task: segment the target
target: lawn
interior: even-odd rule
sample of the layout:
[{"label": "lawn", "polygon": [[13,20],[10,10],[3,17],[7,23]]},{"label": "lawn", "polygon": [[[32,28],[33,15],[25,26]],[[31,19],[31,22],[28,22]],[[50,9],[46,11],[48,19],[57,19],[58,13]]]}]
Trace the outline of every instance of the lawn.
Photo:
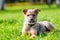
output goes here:
[{"label": "lawn", "polygon": [[37,17],[38,21],[42,21],[46,20],[52,23],[53,24],[56,31],[54,33],[52,32],[48,33],[50,34],[46,34],[46,35],[41,33],[40,36],[36,36],[38,37],[32,40],[60,40],[60,8],[58,8],[54,5],[50,6],[52,7],[50,8],[46,5],[32,5],[30,6],[17,6],[7,7],[6,10],[2,11],[1,9],[0,12],[0,40],[29,40],[29,36],[21,37],[21,33],[23,25],[24,19],[24,15],[22,11],[23,9],[27,8],[28,9],[33,8],[31,9],[36,8],[37,8],[41,10],[38,15],[38,19]]}]

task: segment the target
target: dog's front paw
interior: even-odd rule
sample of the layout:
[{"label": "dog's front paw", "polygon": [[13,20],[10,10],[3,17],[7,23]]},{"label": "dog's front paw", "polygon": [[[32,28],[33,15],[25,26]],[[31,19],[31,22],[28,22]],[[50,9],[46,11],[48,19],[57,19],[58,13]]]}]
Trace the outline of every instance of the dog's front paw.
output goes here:
[{"label": "dog's front paw", "polygon": [[29,38],[31,39],[36,38],[36,35],[33,35]]},{"label": "dog's front paw", "polygon": [[24,37],[24,35],[21,35],[21,37]]}]

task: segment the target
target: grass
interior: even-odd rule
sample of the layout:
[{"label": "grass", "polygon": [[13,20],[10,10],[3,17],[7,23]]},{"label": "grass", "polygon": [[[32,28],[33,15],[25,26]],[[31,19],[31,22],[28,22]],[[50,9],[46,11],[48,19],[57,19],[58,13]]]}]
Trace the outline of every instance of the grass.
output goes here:
[{"label": "grass", "polygon": [[45,35],[41,33],[40,36],[36,36],[38,37],[32,40],[60,40],[60,8],[58,8],[54,5],[50,6],[52,7],[50,8],[49,9],[47,5],[32,5],[30,6],[17,6],[19,7],[15,6],[11,7],[7,7],[6,10],[2,11],[1,9],[0,12],[0,40],[29,40],[29,36],[21,37],[21,33],[23,25],[24,19],[24,15],[22,11],[24,8],[30,9],[30,8],[34,9],[32,8],[39,8],[41,10],[38,15],[38,19],[37,17],[38,21],[42,21],[46,20],[52,23],[53,24],[56,31],[57,32],[52,33],[52,32],[48,34]]}]

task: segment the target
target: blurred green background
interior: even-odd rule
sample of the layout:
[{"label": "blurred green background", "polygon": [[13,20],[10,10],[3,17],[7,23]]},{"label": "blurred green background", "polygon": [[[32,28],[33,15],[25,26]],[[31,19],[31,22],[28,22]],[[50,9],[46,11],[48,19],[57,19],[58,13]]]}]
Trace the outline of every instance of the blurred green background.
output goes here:
[{"label": "blurred green background", "polygon": [[[46,0],[41,1],[43,0],[37,0],[33,1],[29,0],[30,1],[26,0],[8,0],[2,1],[0,0],[0,40],[29,40],[29,36],[28,35],[22,38],[21,35],[21,33],[23,25],[24,19],[24,15],[22,11],[22,10],[26,8],[27,9],[32,9],[37,8],[41,10],[38,15],[37,19],[38,21],[42,21],[46,20],[52,23],[53,24],[56,31],[54,32],[50,32],[49,34],[45,34],[47,35],[41,33],[40,36],[36,36],[38,37],[32,40],[60,40],[60,7],[59,6],[60,4],[58,4],[57,5],[56,0],[51,1],[51,4],[50,2],[49,4],[50,0],[48,3]],[[59,1],[59,3],[60,3],[60,2]]]}]

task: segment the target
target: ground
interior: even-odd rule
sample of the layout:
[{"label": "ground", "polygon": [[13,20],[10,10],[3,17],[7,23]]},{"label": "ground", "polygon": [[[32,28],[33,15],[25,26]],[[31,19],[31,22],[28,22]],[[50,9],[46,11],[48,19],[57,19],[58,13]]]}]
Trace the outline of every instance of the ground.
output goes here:
[{"label": "ground", "polygon": [[54,5],[50,6],[52,7],[50,8],[46,5],[31,5],[29,6],[17,6],[7,7],[6,10],[2,11],[1,9],[0,12],[0,40],[29,40],[29,36],[21,37],[21,33],[23,25],[24,19],[24,15],[22,11],[23,9],[27,8],[28,9],[33,8],[37,8],[41,10],[38,15],[37,19],[39,20],[37,21],[42,21],[46,20],[52,23],[53,24],[56,31],[55,32],[51,32],[48,34],[42,34],[41,32],[40,36],[36,36],[38,37],[32,40],[60,40],[60,8],[58,8]]}]

